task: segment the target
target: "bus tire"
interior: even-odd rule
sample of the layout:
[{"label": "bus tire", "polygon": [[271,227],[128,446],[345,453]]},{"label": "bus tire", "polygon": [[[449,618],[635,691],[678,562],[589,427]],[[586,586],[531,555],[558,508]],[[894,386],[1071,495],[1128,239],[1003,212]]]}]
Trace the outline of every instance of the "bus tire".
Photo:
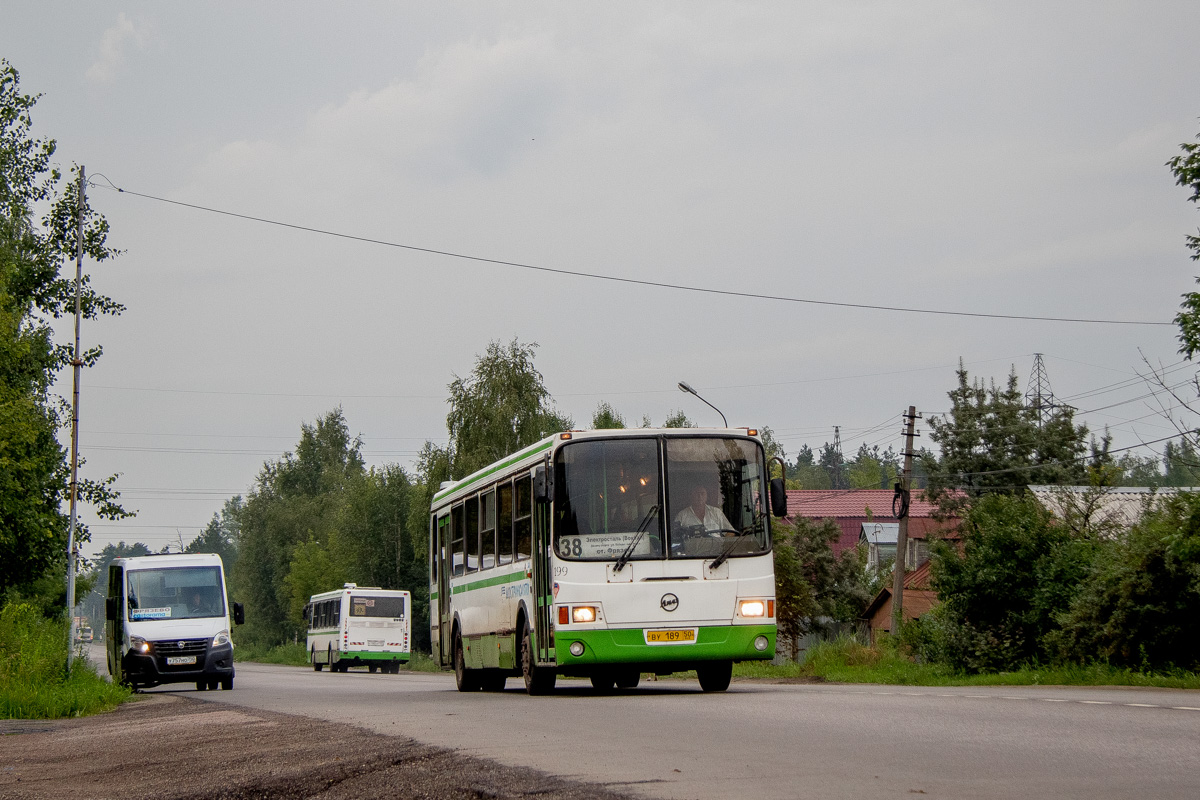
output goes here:
[{"label": "bus tire", "polygon": [[523,630],[521,642],[521,667],[527,693],[534,696],[548,694],[553,691],[556,680],[555,672],[537,666],[535,655],[532,648],[531,634],[527,620]]},{"label": "bus tire", "polygon": [[461,636],[456,630],[453,647],[453,659],[457,689],[461,692],[470,692],[479,691],[482,687],[480,677],[476,671],[465,667],[465,656],[462,644]]},{"label": "bus tire", "polygon": [[373,663],[368,665],[368,672],[371,674],[375,674],[378,669],[378,665]]},{"label": "bus tire", "polygon": [[216,691],[218,687],[218,683],[219,683],[218,679],[210,679],[208,682],[208,690],[212,691]]},{"label": "bus tire", "polygon": [[611,693],[616,682],[612,673],[607,672],[590,675],[590,681],[594,690],[599,693]]},{"label": "bus tire", "polygon": [[[233,686],[233,677],[228,677],[220,679],[220,684],[221,690],[226,691],[232,690]],[[211,683],[214,690],[216,690],[215,681]]]},{"label": "bus tire", "polygon": [[315,652],[315,648],[310,648],[310,660],[314,671],[318,672],[322,671],[323,665],[316,660]]},{"label": "bus tire", "polygon": [[196,691],[205,691],[207,688],[207,681],[202,680],[196,682]]},{"label": "bus tire", "polygon": [[615,683],[617,688],[623,690],[634,689],[639,685],[641,673],[635,669],[633,670],[619,670],[615,672]]},{"label": "bus tire", "polygon": [[705,692],[722,692],[726,690],[731,682],[732,672],[732,661],[720,661],[701,665],[697,667],[697,673],[701,689]]}]

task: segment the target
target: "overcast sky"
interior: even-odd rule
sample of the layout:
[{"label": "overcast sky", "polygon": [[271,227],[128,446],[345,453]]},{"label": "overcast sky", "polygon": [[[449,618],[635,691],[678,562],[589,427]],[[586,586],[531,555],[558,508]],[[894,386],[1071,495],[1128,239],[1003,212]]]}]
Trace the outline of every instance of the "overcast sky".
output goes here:
[{"label": "overcast sky", "polygon": [[104,359],[83,375],[80,442],[91,478],[114,473],[135,520],[92,524],[91,554],[110,541],[189,542],[231,495],[248,492],[264,461],[294,447],[302,425],[340,405],[370,464],[409,463],[424,440],[444,443],[447,387],[494,340],[539,343],[537,363],[559,408],[583,428],[603,400],[635,424],[682,409],[700,425],[720,425],[717,414],[675,386],[687,380],[737,426],[771,426],[789,454],[840,437],[848,458],[863,443],[900,448],[900,411],[944,412],[959,358],[973,375],[1001,380],[1014,368],[1025,390],[1036,352],[1044,353],[1052,387],[1094,431],[1109,427],[1119,448],[1171,434],[1136,373],[1179,362],[1174,327],[1051,322],[895,312],[659,288],[506,266],[304,232],[136,197],[141,194],[386,242],[560,270],[782,298],[1005,315],[1169,322],[1198,270],[1183,243],[1200,218],[1163,164],[1200,131],[1200,4],[1176,2],[407,3],[77,3],[7,0],[0,51],[20,72],[23,92],[44,94],[35,110],[35,132],[58,139],[58,158],[129,192],[90,188],[90,202],[109,219],[120,259],[88,267],[97,288],[128,306],[124,315],[84,326],[84,345],[104,344]]}]

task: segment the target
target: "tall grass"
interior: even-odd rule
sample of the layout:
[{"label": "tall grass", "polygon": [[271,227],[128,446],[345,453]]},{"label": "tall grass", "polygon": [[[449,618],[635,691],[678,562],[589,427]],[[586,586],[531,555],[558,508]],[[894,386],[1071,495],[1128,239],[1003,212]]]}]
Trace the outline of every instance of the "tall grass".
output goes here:
[{"label": "tall grass", "polygon": [[111,709],[130,697],[130,691],[99,676],[94,667],[83,658],[75,658],[69,675],[66,669],[69,623],[64,620],[48,620],[29,604],[11,603],[0,609],[0,718],[45,719],[82,716]]}]

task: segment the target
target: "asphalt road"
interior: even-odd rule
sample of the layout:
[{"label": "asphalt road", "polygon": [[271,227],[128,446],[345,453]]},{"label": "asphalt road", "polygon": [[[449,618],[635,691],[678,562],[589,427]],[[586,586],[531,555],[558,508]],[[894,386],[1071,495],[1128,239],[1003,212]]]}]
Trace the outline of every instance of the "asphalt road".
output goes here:
[{"label": "asphalt road", "polygon": [[735,682],[726,694],[702,694],[694,681],[645,681],[631,693],[596,696],[586,681],[559,681],[560,691],[549,697],[528,697],[515,679],[504,694],[459,694],[449,674],[334,674],[302,668],[238,663],[234,691],[198,692],[187,685],[150,690],[187,692],[198,699],[356,724],[379,733],[400,735],[507,763],[660,798],[892,798],[919,795],[944,798],[1200,798],[1200,692],[1138,689],[1042,687],[963,689]]}]

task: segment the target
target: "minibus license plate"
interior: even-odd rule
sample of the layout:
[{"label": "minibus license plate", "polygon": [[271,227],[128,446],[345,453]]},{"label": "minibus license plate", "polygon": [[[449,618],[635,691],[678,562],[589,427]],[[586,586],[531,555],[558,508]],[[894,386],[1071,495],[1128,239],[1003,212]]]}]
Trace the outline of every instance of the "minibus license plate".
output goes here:
[{"label": "minibus license plate", "polygon": [[183,665],[195,664],[197,660],[195,656],[180,656],[176,657],[167,657],[166,661],[168,666]]},{"label": "minibus license plate", "polygon": [[695,629],[684,629],[680,630],[649,630],[645,632],[646,636],[646,640],[648,644],[691,643],[695,641],[696,633]]}]

